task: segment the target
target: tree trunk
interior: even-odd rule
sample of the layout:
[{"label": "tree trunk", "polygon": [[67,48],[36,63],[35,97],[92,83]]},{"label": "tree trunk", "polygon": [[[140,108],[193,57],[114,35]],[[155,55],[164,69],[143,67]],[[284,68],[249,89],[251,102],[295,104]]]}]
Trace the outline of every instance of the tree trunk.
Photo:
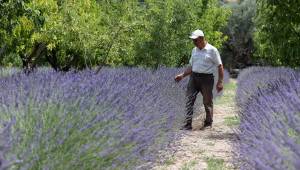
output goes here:
[{"label": "tree trunk", "polygon": [[20,54],[20,55],[23,65],[24,72],[27,74],[31,73],[36,67],[36,62],[35,62],[37,59],[38,58],[45,54],[47,50],[46,45],[43,43],[36,43],[34,46],[30,55],[22,54]]}]

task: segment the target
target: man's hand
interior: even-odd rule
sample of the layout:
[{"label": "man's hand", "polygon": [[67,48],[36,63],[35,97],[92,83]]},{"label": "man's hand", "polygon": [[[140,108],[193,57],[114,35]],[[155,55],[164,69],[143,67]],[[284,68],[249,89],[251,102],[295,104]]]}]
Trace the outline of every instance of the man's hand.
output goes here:
[{"label": "man's hand", "polygon": [[216,87],[218,93],[223,90],[223,83],[224,71],[223,66],[221,63],[218,67],[218,72],[219,76],[218,81]]},{"label": "man's hand", "polygon": [[175,76],[175,81],[177,82],[181,81],[184,77],[189,75],[192,74],[192,67],[190,66],[186,68],[184,72]]},{"label": "man's hand", "polygon": [[218,93],[223,90],[223,82],[222,81],[218,81],[216,87]]},{"label": "man's hand", "polygon": [[175,81],[177,82],[181,81],[184,77],[184,75],[182,74],[177,75],[175,77]]}]

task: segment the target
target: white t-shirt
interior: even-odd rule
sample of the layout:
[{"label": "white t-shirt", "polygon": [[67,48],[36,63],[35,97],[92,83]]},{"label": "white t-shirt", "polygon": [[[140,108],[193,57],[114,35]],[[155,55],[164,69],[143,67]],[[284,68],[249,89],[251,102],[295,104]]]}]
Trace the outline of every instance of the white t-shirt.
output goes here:
[{"label": "white t-shirt", "polygon": [[222,64],[221,58],[219,53],[217,49],[213,46],[211,44],[207,43],[205,47],[202,49],[201,50],[198,48],[197,47],[193,48],[190,60],[189,59],[189,63],[192,67],[192,71],[198,73],[208,73],[206,74],[214,73],[214,72],[219,65]]}]

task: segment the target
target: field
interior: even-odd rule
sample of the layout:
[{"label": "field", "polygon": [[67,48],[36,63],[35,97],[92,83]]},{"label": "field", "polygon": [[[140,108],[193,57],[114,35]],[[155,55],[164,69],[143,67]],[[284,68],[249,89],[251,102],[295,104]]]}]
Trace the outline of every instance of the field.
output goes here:
[{"label": "field", "polygon": [[300,97],[299,88],[300,84],[299,80],[299,71],[288,68],[256,67],[245,69],[239,76],[237,86],[236,99],[239,110],[240,124],[238,132],[238,141],[235,147],[236,153],[236,163],[243,169],[300,169],[300,123]]},{"label": "field", "polygon": [[174,76],[183,70],[179,68],[166,68],[162,67],[156,70],[140,68],[124,68],[103,68],[98,73],[93,70],[75,71],[63,73],[54,71],[47,68],[41,68],[28,76],[17,69],[1,69],[0,90],[1,163],[1,169],[177,169],[299,169],[300,152],[299,123],[300,119],[299,80],[300,72],[286,68],[254,67],[242,71],[237,80],[229,79],[227,73],[223,94],[215,94],[214,107],[214,124],[211,129],[201,130],[204,111],[201,102],[201,95],[197,100],[195,118],[192,131],[178,131],[184,118],[185,106],[185,91],[188,78],[179,83],[174,83]]},{"label": "field", "polygon": [[180,83],[175,83],[174,76],[182,70],[173,68],[160,68],[156,70],[137,68],[103,68],[98,73],[92,70],[76,71],[64,73],[54,71],[47,68],[40,68],[35,72],[28,75],[16,69],[2,70],[0,97],[1,107],[1,123],[3,140],[2,144],[4,148],[3,153],[2,167],[9,167],[13,169],[68,169],[72,168],[81,169],[131,169],[140,166],[144,168],[152,166],[144,163],[155,161],[157,153],[171,141],[176,139],[178,135],[176,132],[181,124],[184,114],[186,80]]},{"label": "field", "polygon": [[[300,15],[299,10],[300,0],[289,1],[259,0],[191,0],[165,0],[161,1],[149,0],[122,1],[118,0],[0,0],[0,170],[176,170],[221,170],[225,169],[258,170],[300,170]],[[205,113],[202,95],[198,94],[194,108],[187,107],[194,104],[194,95],[186,96],[189,76],[180,81],[183,71],[189,71],[190,65],[195,72],[208,73],[214,67],[213,112],[213,126],[208,128],[204,125]],[[181,130],[187,113],[191,113],[193,108],[193,126],[185,125],[186,130]],[[222,75],[222,68],[225,68],[224,91],[216,92],[223,87],[218,81],[218,72]]]}]

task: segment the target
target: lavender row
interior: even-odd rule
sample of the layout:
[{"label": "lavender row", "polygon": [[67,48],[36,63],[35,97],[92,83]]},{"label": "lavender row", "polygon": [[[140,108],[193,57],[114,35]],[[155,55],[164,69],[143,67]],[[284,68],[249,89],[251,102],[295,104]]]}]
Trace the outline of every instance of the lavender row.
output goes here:
[{"label": "lavender row", "polygon": [[[92,70],[87,70],[80,72],[59,73],[46,69],[41,69],[28,76],[20,72],[0,79],[0,100],[1,148],[0,152],[1,168],[8,167],[14,169],[69,169],[73,168],[80,169],[132,169],[145,168],[150,165],[144,163],[154,161],[159,150],[164,149],[170,141],[174,140],[178,137],[176,133],[183,119],[185,98],[184,98],[187,79],[180,83],[174,83],[173,77],[183,69],[171,68],[162,68],[155,70],[136,68],[120,68],[116,69],[104,68],[98,73]],[[228,72],[226,77],[228,81]]]},{"label": "lavender row", "polygon": [[240,111],[239,113],[241,121],[238,132],[238,145],[236,145],[237,155],[237,162],[242,169],[300,169],[300,84],[300,72],[291,69],[279,68],[261,68],[257,67],[246,70],[246,73],[242,73],[238,80],[237,101]]},{"label": "lavender row", "polygon": [[247,103],[248,101],[252,99],[252,96],[257,96],[258,90],[261,89],[268,88],[269,84],[270,83],[274,81],[279,79],[284,81],[290,79],[290,76],[294,75],[294,70],[290,68],[285,68],[283,67],[274,69],[273,67],[251,67],[247,69],[245,69],[239,74],[237,84],[238,87],[236,96],[239,98],[236,100],[238,105],[242,105]]},{"label": "lavender row", "polygon": [[21,70],[22,69],[13,67],[9,68],[11,67],[6,68],[4,67],[0,67],[0,77],[10,76],[21,71]]},{"label": "lavender row", "polygon": [[1,149],[1,168],[10,167],[16,169],[67,169],[76,167],[80,169],[96,168],[115,169],[128,169],[142,167],[143,163],[155,160],[156,152],[167,146],[168,143],[176,138],[176,131],[183,119],[184,107],[184,96],[187,80],[180,83],[174,83],[173,77],[183,69],[161,68],[155,71],[149,69],[129,68],[110,69],[106,67],[97,74],[91,70],[80,72],[58,73],[44,68],[29,76],[19,73],[0,79],[1,126],[3,130],[1,134]]}]

